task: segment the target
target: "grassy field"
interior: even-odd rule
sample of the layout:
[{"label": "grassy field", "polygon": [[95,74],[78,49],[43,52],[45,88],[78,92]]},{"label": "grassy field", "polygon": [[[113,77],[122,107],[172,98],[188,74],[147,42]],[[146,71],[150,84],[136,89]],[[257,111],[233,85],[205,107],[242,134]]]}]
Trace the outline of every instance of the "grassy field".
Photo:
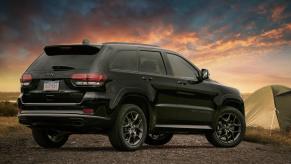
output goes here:
[{"label": "grassy field", "polygon": [[291,146],[291,132],[287,133],[288,132],[283,132],[272,130],[272,131],[260,128],[256,128],[248,127],[246,133],[246,135],[245,140],[247,141],[261,143],[266,144],[270,143],[271,144],[282,145]]},{"label": "grassy field", "polygon": [[17,92],[0,92],[0,101],[12,101],[10,100],[15,101],[16,101],[16,100],[19,95],[19,93]]},{"label": "grassy field", "polygon": [[29,129],[24,126],[19,124],[16,116],[18,112],[17,105],[16,103],[8,102],[9,101],[15,101],[19,95],[19,93],[15,92],[0,92],[0,136],[8,136],[8,135],[13,133],[18,132],[22,133],[27,131]]},{"label": "grassy field", "polygon": [[16,103],[6,102],[0,102],[0,116],[16,116],[18,112],[17,104]]}]

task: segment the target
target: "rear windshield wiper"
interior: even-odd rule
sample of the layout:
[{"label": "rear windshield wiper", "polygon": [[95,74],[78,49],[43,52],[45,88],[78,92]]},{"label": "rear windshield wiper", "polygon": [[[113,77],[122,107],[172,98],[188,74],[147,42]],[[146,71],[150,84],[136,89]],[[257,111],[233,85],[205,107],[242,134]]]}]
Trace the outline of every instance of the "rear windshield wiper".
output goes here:
[{"label": "rear windshield wiper", "polygon": [[55,71],[61,71],[72,70],[76,69],[74,67],[66,66],[52,66],[52,69]]}]

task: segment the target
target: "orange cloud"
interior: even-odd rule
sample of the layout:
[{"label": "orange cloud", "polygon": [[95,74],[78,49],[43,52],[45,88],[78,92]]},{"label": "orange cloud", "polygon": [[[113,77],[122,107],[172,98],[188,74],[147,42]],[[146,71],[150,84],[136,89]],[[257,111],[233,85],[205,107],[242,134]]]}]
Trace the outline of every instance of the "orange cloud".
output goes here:
[{"label": "orange cloud", "polygon": [[[242,38],[238,35],[230,39],[226,40],[221,39],[211,43],[207,42],[199,36],[197,32],[177,32],[172,25],[167,25],[156,21],[153,26],[150,26],[147,30],[141,29],[131,26],[118,26],[120,27],[111,26],[106,29],[102,28],[86,26],[81,29],[79,33],[73,37],[63,38],[57,38],[50,40],[48,44],[79,43],[81,42],[83,38],[88,38],[93,42],[101,43],[114,41],[135,42],[157,44],[164,48],[171,49],[180,52],[187,57],[192,59],[193,63],[199,66],[209,67],[214,63],[220,63],[227,64],[227,62],[232,62],[232,60],[224,60],[236,56],[242,56],[267,54],[268,51],[282,45],[291,45],[291,41],[284,39],[285,34],[291,32],[291,23],[282,26],[259,34]],[[0,90],[10,90],[17,85],[21,74],[29,65],[41,52],[41,47],[37,47],[33,49],[29,49],[29,56],[25,57],[25,59],[20,59],[17,55],[12,55],[8,60],[4,60],[3,64],[7,67],[0,72],[0,76],[4,78],[6,82],[0,83]],[[239,82],[243,81],[240,77],[230,76],[232,78],[220,78],[224,73],[219,72],[219,69],[216,70],[214,78],[228,83],[232,83],[244,90],[248,88],[254,88],[244,84],[239,84]],[[10,47],[7,47],[7,52],[14,54],[19,53],[18,49],[14,46]],[[264,84],[261,80],[256,80],[258,86]],[[12,59],[14,61],[13,66],[11,63]],[[268,80],[263,77],[259,77],[262,79]],[[214,70],[219,67],[213,67]],[[289,79],[281,79],[286,81]],[[220,30],[225,30],[226,27]],[[236,60],[239,58],[233,58]]]},{"label": "orange cloud", "polygon": [[244,48],[254,47],[259,48],[266,48],[270,47],[274,48],[274,46],[287,45],[291,45],[291,41],[289,40],[284,40],[283,37],[286,33],[290,33],[291,31],[291,23],[284,25],[283,26],[276,29],[273,29],[257,35],[247,37],[242,39],[240,38],[235,37],[229,40],[223,41],[225,40],[218,40],[213,43],[198,46],[197,48],[197,52],[196,53],[201,56],[205,55],[205,56],[209,57],[210,56],[217,56],[218,54],[218,57],[226,56],[228,51],[237,51],[237,49]]}]

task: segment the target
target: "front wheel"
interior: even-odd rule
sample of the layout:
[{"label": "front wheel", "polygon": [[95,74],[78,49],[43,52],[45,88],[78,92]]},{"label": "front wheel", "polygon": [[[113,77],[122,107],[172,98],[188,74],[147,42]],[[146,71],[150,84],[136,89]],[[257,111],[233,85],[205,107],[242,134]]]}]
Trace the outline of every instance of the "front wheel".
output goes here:
[{"label": "front wheel", "polygon": [[147,139],[146,137],[145,143],[149,145],[163,145],[167,143],[172,139],[173,135],[174,134],[168,133],[161,133],[157,134],[148,134]]},{"label": "front wheel", "polygon": [[244,116],[243,115],[238,109],[231,107],[226,107],[220,111],[217,115],[213,124],[213,128],[215,128],[210,132],[206,133],[206,137],[209,142],[215,146],[220,147],[233,147],[239,144],[243,139],[245,132],[246,127],[245,122]]},{"label": "front wheel", "polygon": [[69,135],[68,134],[61,131],[45,129],[35,128],[32,129],[32,134],[34,139],[39,146],[46,148],[58,148],[64,145],[68,139]]}]

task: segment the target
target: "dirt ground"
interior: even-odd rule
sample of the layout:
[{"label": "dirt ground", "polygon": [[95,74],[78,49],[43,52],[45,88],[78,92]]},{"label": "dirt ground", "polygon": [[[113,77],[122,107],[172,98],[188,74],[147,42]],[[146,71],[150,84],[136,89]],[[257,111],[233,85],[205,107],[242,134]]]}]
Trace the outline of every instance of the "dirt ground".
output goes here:
[{"label": "dirt ground", "polygon": [[176,135],[171,142],[163,146],[152,146],[144,145],[140,150],[133,152],[119,152],[114,150],[111,146],[107,137],[102,135],[72,135],[66,144],[60,149],[49,149],[51,150],[40,148],[32,139],[31,135],[28,131],[24,133],[9,134],[9,136],[5,136],[0,137],[0,163],[55,163],[53,164],[64,163],[120,163],[118,164],[127,163],[168,163],[166,164],[175,163],[248,163],[291,163],[291,147],[286,147],[269,145],[265,145],[247,142],[243,142],[238,146],[234,148],[230,148],[226,149],[222,148],[216,148],[208,143],[204,136],[196,135]]}]

